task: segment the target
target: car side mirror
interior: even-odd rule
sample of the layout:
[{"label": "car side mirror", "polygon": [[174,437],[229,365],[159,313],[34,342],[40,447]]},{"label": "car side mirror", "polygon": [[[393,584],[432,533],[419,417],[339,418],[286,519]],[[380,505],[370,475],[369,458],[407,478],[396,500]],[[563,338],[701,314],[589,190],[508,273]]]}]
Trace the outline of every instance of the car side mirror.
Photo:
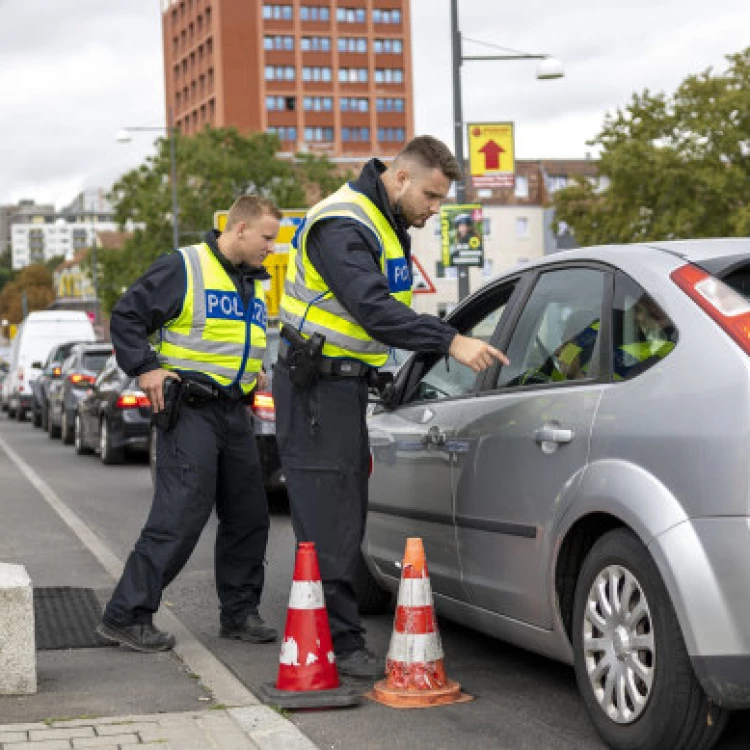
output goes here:
[{"label": "car side mirror", "polygon": [[43,367],[43,363],[39,361],[34,361],[36,362],[32,362],[31,367],[37,369],[42,369]]}]

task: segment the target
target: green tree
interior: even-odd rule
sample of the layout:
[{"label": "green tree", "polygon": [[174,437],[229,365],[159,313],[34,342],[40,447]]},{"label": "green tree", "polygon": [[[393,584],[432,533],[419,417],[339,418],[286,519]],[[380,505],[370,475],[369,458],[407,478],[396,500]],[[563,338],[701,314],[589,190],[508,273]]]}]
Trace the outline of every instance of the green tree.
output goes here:
[{"label": "green tree", "polygon": [[[296,160],[277,158],[280,143],[276,137],[265,133],[242,135],[235,128],[205,129],[189,137],[177,135],[175,143],[180,238],[181,244],[199,241],[205,231],[212,227],[214,211],[228,208],[239,195],[251,192],[269,197],[283,208],[303,208],[334,190],[347,176],[337,175],[335,165],[324,157],[306,155]],[[156,154],[139,167],[122,176],[112,190],[116,220],[123,226],[129,219],[141,226],[120,250],[99,250],[97,259],[100,296],[105,310],[110,311],[124,290],[160,255],[172,248],[172,202],[170,144],[168,139],[160,139]]]},{"label": "green tree", "polygon": [[55,299],[52,272],[42,264],[33,264],[22,269],[14,279],[6,284],[0,293],[0,317],[7,319],[11,323],[19,323],[23,319],[24,293],[26,298],[26,312],[44,309]]},{"label": "green tree", "polygon": [[12,260],[11,247],[9,244],[4,251],[0,253],[0,292],[8,282],[12,280],[14,273],[12,267]]},{"label": "green tree", "polygon": [[565,221],[581,245],[686,238],[750,235],[750,51],[749,47],[745,52],[727,56],[728,67],[717,74],[712,69],[687,77],[672,95],[644,93],[634,95],[626,107],[606,115],[602,130],[589,144],[601,147],[600,174],[605,179],[604,190],[585,180],[555,193],[556,222]]}]

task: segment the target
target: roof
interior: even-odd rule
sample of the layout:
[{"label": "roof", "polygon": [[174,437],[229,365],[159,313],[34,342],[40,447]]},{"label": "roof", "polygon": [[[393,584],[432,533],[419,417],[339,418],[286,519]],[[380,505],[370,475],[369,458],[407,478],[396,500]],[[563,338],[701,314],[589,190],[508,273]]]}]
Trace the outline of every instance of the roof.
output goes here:
[{"label": "roof", "polygon": [[133,232],[122,231],[102,230],[97,232],[98,246],[104,249],[122,249],[126,241],[133,236]]}]

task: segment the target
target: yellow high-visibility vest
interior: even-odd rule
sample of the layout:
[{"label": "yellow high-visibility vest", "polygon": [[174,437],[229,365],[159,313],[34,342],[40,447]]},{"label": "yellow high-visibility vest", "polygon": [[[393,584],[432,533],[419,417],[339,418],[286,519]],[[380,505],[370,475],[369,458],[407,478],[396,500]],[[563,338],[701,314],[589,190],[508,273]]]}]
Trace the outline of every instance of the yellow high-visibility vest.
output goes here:
[{"label": "yellow high-visibility vest", "polygon": [[186,291],[181,312],[161,330],[157,351],[161,367],[185,373],[197,373],[207,376],[221,387],[227,388],[238,383],[245,395],[252,390],[260,370],[266,345],[267,316],[264,292],[260,280],[254,281],[254,296],[246,309],[235,285],[214,253],[206,243],[180,249],[187,275]]},{"label": "yellow high-visibility vest", "polygon": [[380,248],[380,270],[388,280],[391,296],[410,307],[412,298],[412,275],[403,249],[394,229],[375,204],[364,195],[346,184],[333,194],[317,204],[309,211],[292,242],[280,310],[280,320],[295,327],[307,338],[316,332],[326,337],[322,355],[329,357],[356,359],[374,367],[382,366],[388,358],[389,346],[375,341],[334,296],[308,258],[307,241],[311,229],[318,221],[334,218],[345,218],[355,220],[372,232]]}]

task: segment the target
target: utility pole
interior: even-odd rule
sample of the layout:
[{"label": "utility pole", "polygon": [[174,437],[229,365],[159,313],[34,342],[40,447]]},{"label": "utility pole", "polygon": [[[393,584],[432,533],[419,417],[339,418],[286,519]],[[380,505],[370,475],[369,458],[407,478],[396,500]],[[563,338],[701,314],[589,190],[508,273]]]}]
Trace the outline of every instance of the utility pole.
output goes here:
[{"label": "utility pole", "polygon": [[[466,179],[463,144],[463,125],[461,79],[462,47],[458,21],[458,0],[451,0],[451,33],[453,100],[454,126],[454,151],[463,177],[456,184],[456,203],[460,205],[466,202]],[[469,267],[465,265],[457,265],[458,281],[458,301],[460,302],[469,295],[470,290],[469,281]]]}]

